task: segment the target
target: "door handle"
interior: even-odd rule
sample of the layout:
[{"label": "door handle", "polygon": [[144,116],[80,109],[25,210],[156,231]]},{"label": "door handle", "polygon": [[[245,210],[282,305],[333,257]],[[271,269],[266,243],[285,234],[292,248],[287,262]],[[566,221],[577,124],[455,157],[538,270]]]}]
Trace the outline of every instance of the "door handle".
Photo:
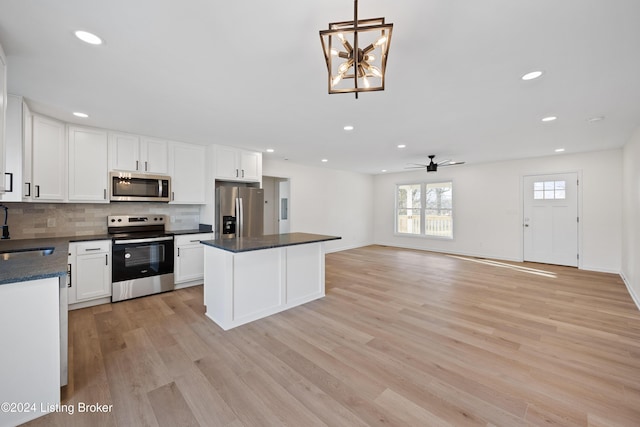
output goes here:
[{"label": "door handle", "polygon": [[529,227],[529,224],[524,224],[524,227]]}]

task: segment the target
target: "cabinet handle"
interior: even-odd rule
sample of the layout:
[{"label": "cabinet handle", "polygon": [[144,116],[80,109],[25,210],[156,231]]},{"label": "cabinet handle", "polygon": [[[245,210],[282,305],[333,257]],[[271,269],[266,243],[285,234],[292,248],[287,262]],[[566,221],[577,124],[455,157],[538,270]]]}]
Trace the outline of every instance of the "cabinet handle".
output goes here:
[{"label": "cabinet handle", "polygon": [[104,200],[107,200],[107,190],[105,189],[103,190],[104,196]]},{"label": "cabinet handle", "polygon": [[145,163],[145,171],[148,171],[148,162],[147,161],[143,162]]},{"label": "cabinet handle", "polygon": [[137,172],[139,169],[139,162],[140,161],[136,160],[136,168],[135,168]]},{"label": "cabinet handle", "polygon": [[236,177],[239,177],[239,171],[240,170],[236,169]]},{"label": "cabinet handle", "polygon": [[198,239],[194,239],[196,240],[190,240],[190,242],[195,243],[196,242],[200,242],[200,240]]},{"label": "cabinet handle", "polygon": [[105,266],[108,266],[108,254],[105,254]]},{"label": "cabinet handle", "polygon": [[85,249],[85,252],[94,251],[99,251],[102,249],[98,247],[99,248],[89,248]]},{"label": "cabinet handle", "polygon": [[178,248],[177,253],[178,258],[180,255],[180,248]]},{"label": "cabinet handle", "polygon": [[25,196],[26,197],[31,197],[31,184],[30,182],[26,182],[25,185],[27,186],[27,190]]},{"label": "cabinet handle", "polygon": [[246,171],[242,170],[242,178],[246,177],[245,176],[245,172]]},{"label": "cabinet handle", "polygon": [[35,190],[36,192],[35,197],[38,198],[40,197],[40,185],[35,185],[34,188],[35,186]]},{"label": "cabinet handle", "polygon": [[172,190],[171,200],[174,201],[175,199],[175,194]]},{"label": "cabinet handle", "polygon": [[10,180],[9,181],[9,189],[5,191],[7,192],[13,192],[13,173],[9,173],[5,172],[5,175],[9,175]]},{"label": "cabinet handle", "polygon": [[68,288],[71,288],[72,286],[72,264],[69,263],[68,266],[67,274],[69,279]]}]

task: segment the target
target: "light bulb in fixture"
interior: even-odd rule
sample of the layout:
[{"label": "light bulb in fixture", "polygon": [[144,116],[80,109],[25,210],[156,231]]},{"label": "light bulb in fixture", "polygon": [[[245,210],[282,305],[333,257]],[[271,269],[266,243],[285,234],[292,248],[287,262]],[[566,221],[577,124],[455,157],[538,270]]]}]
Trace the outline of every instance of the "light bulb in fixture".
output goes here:
[{"label": "light bulb in fixture", "polygon": [[265,152],[271,153],[275,152],[275,150],[270,148],[265,150],[267,151]]},{"label": "light bulb in fixture", "polygon": [[369,69],[373,75],[380,78],[382,77],[382,73],[380,69],[374,66],[370,66]]},{"label": "light bulb in fixture", "polygon": [[86,31],[79,30],[74,33],[77,38],[85,42],[86,43],[94,45],[101,45],[103,42],[101,38],[94,34]]},{"label": "light bulb in fixture", "polygon": [[522,76],[521,79],[526,81],[531,80],[537,79],[543,75],[543,72],[541,71],[532,71]]},{"label": "light bulb in fixture", "polygon": [[376,46],[380,46],[384,44],[387,40],[387,36],[383,36],[379,38],[378,38],[376,42],[373,44]]}]

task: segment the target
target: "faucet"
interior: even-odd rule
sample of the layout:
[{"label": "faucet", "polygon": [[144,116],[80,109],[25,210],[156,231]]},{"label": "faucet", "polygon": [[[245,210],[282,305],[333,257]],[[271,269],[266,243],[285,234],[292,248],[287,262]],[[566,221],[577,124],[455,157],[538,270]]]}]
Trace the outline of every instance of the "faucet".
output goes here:
[{"label": "faucet", "polygon": [[0,204],[0,209],[4,209],[4,223],[1,227],[2,231],[0,239],[10,239],[9,230],[7,223],[8,217],[8,207],[5,206]]}]

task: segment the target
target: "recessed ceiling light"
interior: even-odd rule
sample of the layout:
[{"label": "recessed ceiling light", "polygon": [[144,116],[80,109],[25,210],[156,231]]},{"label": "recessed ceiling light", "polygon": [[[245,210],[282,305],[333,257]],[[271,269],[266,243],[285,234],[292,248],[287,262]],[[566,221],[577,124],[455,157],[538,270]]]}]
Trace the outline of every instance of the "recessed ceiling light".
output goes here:
[{"label": "recessed ceiling light", "polygon": [[557,117],[555,116],[549,116],[541,119],[541,121],[545,122],[549,122],[557,120]]},{"label": "recessed ceiling light", "polygon": [[564,152],[566,150],[563,148],[562,148],[555,149],[555,152],[560,153],[560,152]]},{"label": "recessed ceiling light", "polygon": [[543,72],[541,71],[534,71],[527,73],[522,76],[521,79],[526,81],[531,80],[537,79],[543,75]]},{"label": "recessed ceiling light", "polygon": [[77,38],[89,44],[95,45],[99,45],[103,43],[101,38],[97,36],[96,35],[85,31],[79,30],[74,33]]},{"label": "recessed ceiling light", "polygon": [[323,159],[320,161],[324,162],[328,162],[328,159]]},{"label": "recessed ceiling light", "polygon": [[384,169],[380,171],[383,172],[383,173],[388,171],[385,169]]},{"label": "recessed ceiling light", "polygon": [[265,150],[267,151],[265,152],[271,153],[275,152],[275,150],[270,148]]},{"label": "recessed ceiling light", "polygon": [[591,123],[596,122],[598,122],[603,120],[606,118],[603,116],[595,116],[597,117],[592,117],[586,120]]},{"label": "recessed ceiling light", "polygon": [[73,115],[77,117],[83,118],[87,118],[89,117],[88,114],[80,112],[73,112]]},{"label": "recessed ceiling light", "polygon": [[343,129],[346,131],[350,131],[354,130],[354,126],[352,125],[345,125]]},{"label": "recessed ceiling light", "polygon": [[404,144],[400,144],[396,146],[398,147],[397,148],[403,149],[401,148],[406,148],[406,145]]}]

